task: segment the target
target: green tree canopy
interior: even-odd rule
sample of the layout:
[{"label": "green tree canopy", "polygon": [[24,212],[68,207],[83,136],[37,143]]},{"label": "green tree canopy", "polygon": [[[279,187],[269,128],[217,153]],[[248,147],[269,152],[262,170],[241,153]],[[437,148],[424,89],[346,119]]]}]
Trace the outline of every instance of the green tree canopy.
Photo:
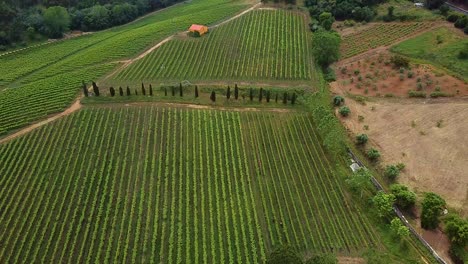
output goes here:
[{"label": "green tree canopy", "polygon": [[462,247],[462,248],[468,245],[468,220],[462,218],[456,215],[449,215],[446,220],[445,223],[446,223],[445,228],[446,233],[451,241],[455,246]]},{"label": "green tree canopy", "polygon": [[321,26],[326,30],[331,30],[332,25],[335,20],[335,19],[331,13],[327,12],[324,12],[319,15],[319,19],[318,19]]},{"label": "green tree canopy", "polygon": [[439,222],[439,218],[446,204],[445,200],[435,193],[430,192],[425,194],[422,204],[421,222],[421,226],[426,229],[434,229],[438,226]]},{"label": "green tree canopy", "polygon": [[341,39],[337,32],[330,32],[323,30],[319,30],[313,34],[312,45],[313,47],[312,52],[314,57],[316,61],[321,67],[326,68],[331,64],[339,59]]},{"label": "green tree canopy", "polygon": [[408,209],[414,206],[416,201],[416,194],[408,189],[409,188],[401,184],[393,184],[390,186],[390,190],[393,195],[395,195],[396,201],[396,205],[403,209]]},{"label": "green tree canopy", "polygon": [[372,201],[377,211],[379,217],[383,218],[387,218],[392,214],[393,210],[393,205],[395,202],[395,196],[392,194],[387,194],[383,191],[379,191],[373,198]]},{"label": "green tree canopy", "polygon": [[401,239],[401,238],[408,237],[410,233],[408,227],[404,226],[400,219],[395,217],[391,222],[390,225],[390,227],[392,231],[395,236]]},{"label": "green tree canopy", "polygon": [[331,254],[319,254],[314,256],[305,262],[307,264],[337,264],[338,262],[338,261],[335,255]]},{"label": "green tree canopy", "polygon": [[62,37],[65,32],[69,30],[71,20],[67,10],[63,7],[59,6],[53,6],[45,10],[44,15],[44,24],[48,36],[54,38],[58,38]]},{"label": "green tree canopy", "polygon": [[267,258],[266,263],[269,264],[301,264],[303,263],[301,259],[298,255],[291,247],[287,246],[281,246],[270,253],[270,254]]}]

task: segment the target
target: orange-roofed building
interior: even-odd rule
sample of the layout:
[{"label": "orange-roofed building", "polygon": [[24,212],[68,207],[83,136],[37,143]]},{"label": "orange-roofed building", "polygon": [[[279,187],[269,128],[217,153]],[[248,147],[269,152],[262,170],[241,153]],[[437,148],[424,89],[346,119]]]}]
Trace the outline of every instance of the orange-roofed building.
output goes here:
[{"label": "orange-roofed building", "polygon": [[190,32],[193,33],[198,32],[200,36],[208,32],[208,27],[203,25],[201,25],[193,24],[189,29]]}]

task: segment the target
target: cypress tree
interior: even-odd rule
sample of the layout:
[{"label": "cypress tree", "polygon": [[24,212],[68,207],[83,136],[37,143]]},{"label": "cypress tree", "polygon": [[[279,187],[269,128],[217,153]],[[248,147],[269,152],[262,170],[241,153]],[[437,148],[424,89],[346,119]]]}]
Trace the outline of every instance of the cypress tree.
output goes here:
[{"label": "cypress tree", "polygon": [[183,97],[183,87],[181,83],[180,83],[179,87],[179,91],[180,97]]},{"label": "cypress tree", "polygon": [[120,85],[119,90],[120,97],[121,95],[122,97],[124,93],[122,88]]},{"label": "cypress tree", "polygon": [[235,84],[235,89],[234,93],[235,97],[235,100],[238,100],[239,90],[237,84]]},{"label": "cypress tree", "polygon": [[131,92],[129,86],[127,86],[126,91],[127,96],[130,96],[131,94]]},{"label": "cypress tree", "polygon": [[88,97],[89,95],[89,91],[88,91],[86,83],[83,81],[82,82],[83,92],[85,97]]},{"label": "cypress tree", "polygon": [[195,98],[198,98],[199,96],[198,87],[196,84],[195,89]]},{"label": "cypress tree", "polygon": [[175,96],[175,87],[173,86],[171,86],[171,92],[172,96]]},{"label": "cypress tree", "polygon": [[93,89],[95,96],[99,96],[100,95],[99,88],[95,82],[92,82],[93,88]]},{"label": "cypress tree", "polygon": [[275,103],[279,102],[278,101],[278,93],[276,93],[275,98]]},{"label": "cypress tree", "polygon": [[138,95],[138,92],[136,88],[135,89],[135,95]]},{"label": "cypress tree", "polygon": [[214,102],[216,101],[216,96],[215,91],[212,91],[210,97],[211,101]]},{"label": "cypress tree", "polygon": [[260,88],[259,95],[259,102],[262,102],[263,96],[263,88]]},{"label": "cypress tree", "polygon": [[230,87],[231,86],[228,86],[226,95],[227,99],[230,99],[231,94]]},{"label": "cypress tree", "polygon": [[254,100],[253,99],[253,90],[254,89],[250,88],[250,94],[249,92],[250,101]]},{"label": "cypress tree", "polygon": [[142,94],[145,95],[146,95],[146,91],[143,83],[142,84]]},{"label": "cypress tree", "polygon": [[110,93],[111,97],[114,97],[115,95],[115,89],[112,87],[110,87]]},{"label": "cypress tree", "polygon": [[149,92],[150,96],[153,96],[153,91],[151,83],[149,86]]},{"label": "cypress tree", "polygon": [[294,92],[291,99],[291,104],[294,105],[296,100],[296,95]]},{"label": "cypress tree", "polygon": [[164,87],[164,95],[167,96],[167,87]]},{"label": "cypress tree", "polygon": [[287,104],[287,96],[288,98],[287,92],[284,92],[283,97],[283,104]]},{"label": "cypress tree", "polygon": [[266,93],[266,100],[268,104],[270,101],[270,92],[269,89]]}]

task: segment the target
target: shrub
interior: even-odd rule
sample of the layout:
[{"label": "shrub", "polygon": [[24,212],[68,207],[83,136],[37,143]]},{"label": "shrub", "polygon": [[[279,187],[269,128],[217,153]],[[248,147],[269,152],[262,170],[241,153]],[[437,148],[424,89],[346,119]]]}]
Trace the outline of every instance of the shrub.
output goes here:
[{"label": "shrub", "polygon": [[462,16],[457,19],[457,20],[454,24],[455,27],[460,28],[465,28],[468,24],[468,17],[466,16]]},{"label": "shrub", "polygon": [[380,157],[381,156],[379,151],[373,148],[372,148],[368,150],[367,155],[367,156],[370,160],[375,161],[379,159]]},{"label": "shrub", "polygon": [[368,140],[368,136],[365,134],[360,134],[356,136],[356,138],[357,144],[362,145],[366,144]]},{"label": "shrub", "polygon": [[400,81],[403,81],[404,80],[404,76],[405,75],[401,74],[399,76]]},{"label": "shrub", "polygon": [[454,12],[447,16],[447,21],[452,22],[450,23],[454,23],[459,19],[460,15],[459,14]]},{"label": "shrub", "polygon": [[408,189],[408,187],[401,184],[392,184],[390,187],[390,192],[395,196],[396,200],[396,205],[405,210],[412,208],[415,205],[416,201],[416,194]]},{"label": "shrub", "polygon": [[395,55],[391,57],[391,63],[397,68],[408,68],[409,66],[409,60],[407,58],[397,55]]},{"label": "shrub", "polygon": [[360,71],[358,70],[354,70],[354,75],[358,76],[360,73]]},{"label": "shrub", "polygon": [[417,82],[417,90],[420,91],[423,89],[423,86],[421,82]]},{"label": "shrub", "polygon": [[440,221],[439,218],[446,204],[445,200],[438,195],[430,192],[425,194],[422,204],[421,222],[421,226],[425,229],[434,229],[438,227]]},{"label": "shrub", "polygon": [[388,178],[388,179],[392,181],[396,179],[399,175],[400,174],[400,170],[394,165],[387,165],[384,172],[384,176]]},{"label": "shrub", "polygon": [[337,95],[337,97],[336,95],[333,99],[333,102],[335,106],[339,106],[343,104],[345,100],[342,96]]},{"label": "shrub", "polygon": [[401,239],[401,238],[408,237],[410,233],[408,227],[402,224],[401,220],[399,218],[395,217],[391,222],[391,224],[390,226],[392,231],[395,236]]},{"label": "shrub", "polygon": [[457,57],[460,59],[465,60],[463,59],[468,59],[468,45],[465,45],[463,49],[459,52]]},{"label": "shrub", "polygon": [[450,97],[454,95],[449,94],[439,91],[434,91],[436,92],[432,92],[430,95],[431,98],[446,97]]},{"label": "shrub", "polygon": [[341,106],[343,107],[340,107],[339,112],[342,115],[340,116],[346,117],[350,114],[351,110],[350,111],[349,107],[345,106]]},{"label": "shrub", "polygon": [[414,74],[412,71],[408,71],[407,73],[407,77],[409,78],[413,78]]},{"label": "shrub", "polygon": [[426,97],[426,93],[424,92],[420,92],[411,90],[410,92],[409,90],[409,97],[425,98]]},{"label": "shrub", "polygon": [[292,248],[285,246],[281,246],[273,251],[267,258],[266,263],[269,264],[278,264],[282,263],[301,264],[302,262],[301,258],[298,255]]},{"label": "shrub", "polygon": [[330,67],[328,67],[324,72],[324,77],[327,82],[331,82],[336,81],[336,75],[334,70]]}]

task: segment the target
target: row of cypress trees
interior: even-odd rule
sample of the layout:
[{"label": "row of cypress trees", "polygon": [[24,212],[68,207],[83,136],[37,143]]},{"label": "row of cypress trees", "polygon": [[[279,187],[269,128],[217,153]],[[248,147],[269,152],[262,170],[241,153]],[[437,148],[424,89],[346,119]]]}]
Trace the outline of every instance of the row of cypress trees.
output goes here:
[{"label": "row of cypress trees", "polygon": [[[271,99],[271,94],[270,90],[265,90],[261,87],[258,94],[258,101],[262,103],[264,96],[266,102],[269,103]],[[284,92],[282,98],[283,104],[287,104],[290,99],[291,104],[295,104],[297,97],[295,92],[290,97],[287,92]],[[100,96],[99,88],[95,82],[92,82],[94,96]],[[237,84],[235,84],[234,91],[234,99],[237,100],[239,99],[239,89]],[[83,92],[86,97],[89,97],[89,92],[85,82],[83,80]],[[254,89],[250,87],[249,93],[249,97],[250,101],[254,101]],[[180,97],[184,96],[183,85],[180,82],[178,92]],[[231,89],[228,85],[226,92],[226,98],[229,100],[231,97]],[[214,102],[216,101],[216,92],[212,91],[210,95],[210,100]],[[146,95],[147,91],[144,84],[142,82],[141,89],[142,95]],[[199,98],[199,93],[198,86],[195,86],[194,93],[195,98]],[[109,89],[111,97],[114,97],[116,93],[114,86]],[[176,87],[171,86],[171,95],[175,97],[176,91]],[[153,97],[153,89],[151,83],[149,86],[149,95]],[[128,85],[125,92],[127,96],[131,96],[131,91]],[[121,87],[119,87],[119,92],[120,96],[124,96],[124,89]],[[279,95],[277,92],[275,95],[275,101],[277,104],[279,99]],[[164,95],[167,96],[168,95],[167,86],[164,89]],[[138,90],[134,89],[135,95],[138,95]],[[243,94],[243,100],[245,97]]]}]

